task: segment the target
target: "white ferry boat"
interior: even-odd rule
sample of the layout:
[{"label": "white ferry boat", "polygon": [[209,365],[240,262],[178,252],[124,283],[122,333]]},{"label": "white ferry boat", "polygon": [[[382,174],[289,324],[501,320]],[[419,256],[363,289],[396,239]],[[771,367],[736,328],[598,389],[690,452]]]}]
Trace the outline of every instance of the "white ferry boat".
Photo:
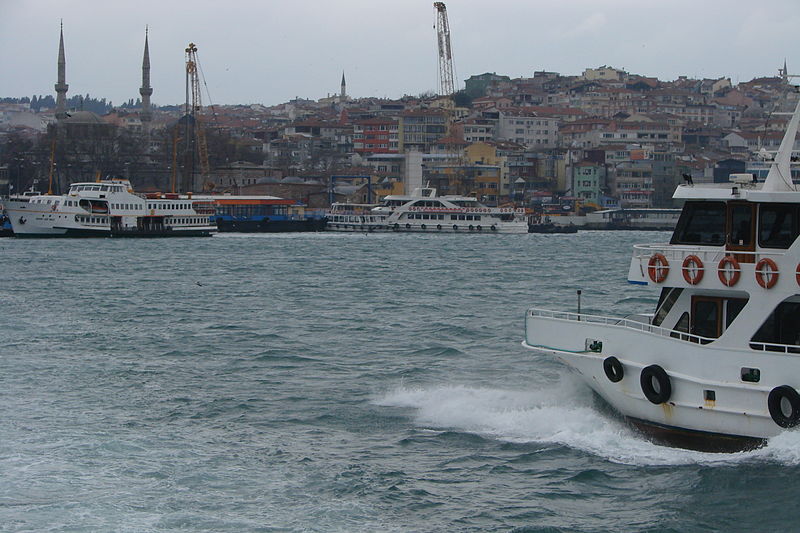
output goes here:
[{"label": "white ferry boat", "polygon": [[790,166],[800,115],[799,102],[764,184],[756,183],[751,175],[732,175],[730,185],[679,186],[673,196],[686,202],[670,243],[635,245],[628,278],[631,283],[652,285],[662,290],[654,314],[617,318],[534,308],[527,311],[524,346],[554,356],[579,374],[594,391],[634,425],[658,440],[683,447],[712,451],[732,451],[756,447],[777,434],[800,423],[800,203],[800,189],[791,181]]},{"label": "white ferry boat", "polygon": [[6,208],[15,236],[26,237],[186,236],[207,236],[216,230],[209,217],[213,212],[213,206],[174,194],[156,194],[142,195],[134,193],[128,179],[112,179],[95,182],[75,183],[71,185],[68,193],[63,195],[39,194],[18,198],[13,197],[8,200]]},{"label": "white ferry boat", "polygon": [[411,195],[387,195],[382,204],[333,204],[327,216],[327,229],[335,231],[382,231],[405,232],[451,233],[528,233],[528,224],[524,209],[491,207],[483,205],[474,197],[453,195],[437,196],[435,188],[415,188]]}]

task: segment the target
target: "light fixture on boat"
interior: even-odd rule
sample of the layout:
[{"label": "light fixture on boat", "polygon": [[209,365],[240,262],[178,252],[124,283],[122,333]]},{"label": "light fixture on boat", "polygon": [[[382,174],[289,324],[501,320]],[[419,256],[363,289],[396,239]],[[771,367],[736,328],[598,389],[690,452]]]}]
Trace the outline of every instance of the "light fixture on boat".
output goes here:
[{"label": "light fixture on boat", "polygon": [[743,186],[750,185],[756,183],[756,177],[751,173],[733,173],[729,175],[729,181]]}]

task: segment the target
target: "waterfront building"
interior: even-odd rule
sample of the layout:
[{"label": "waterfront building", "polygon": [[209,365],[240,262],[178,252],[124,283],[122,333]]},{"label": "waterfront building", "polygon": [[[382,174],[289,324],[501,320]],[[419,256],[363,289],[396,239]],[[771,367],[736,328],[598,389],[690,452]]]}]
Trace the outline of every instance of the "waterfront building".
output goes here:
[{"label": "waterfront building", "polygon": [[445,110],[419,109],[404,111],[400,117],[399,131],[400,145],[399,150],[403,152],[407,151],[430,152],[430,147],[447,134],[447,114]]},{"label": "waterfront building", "polygon": [[395,153],[399,153],[399,122],[395,119],[388,117],[377,117],[369,119],[358,121],[354,123],[353,143],[354,151],[360,154]]},{"label": "waterfront building", "polygon": [[600,207],[600,198],[605,187],[606,183],[606,165],[588,161],[583,161],[573,166],[572,186],[573,196],[581,199],[584,205],[589,204],[595,207]]}]

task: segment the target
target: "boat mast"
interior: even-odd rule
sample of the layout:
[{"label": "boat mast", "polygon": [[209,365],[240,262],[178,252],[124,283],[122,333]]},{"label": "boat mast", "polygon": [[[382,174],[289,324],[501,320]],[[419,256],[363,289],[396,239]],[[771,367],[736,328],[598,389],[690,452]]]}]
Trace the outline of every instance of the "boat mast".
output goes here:
[{"label": "boat mast", "polygon": [[800,98],[787,126],[787,129],[777,152],[771,166],[763,187],[762,191],[793,191],[797,190],[792,180],[791,173],[791,158],[796,139],[796,135],[800,124]]}]

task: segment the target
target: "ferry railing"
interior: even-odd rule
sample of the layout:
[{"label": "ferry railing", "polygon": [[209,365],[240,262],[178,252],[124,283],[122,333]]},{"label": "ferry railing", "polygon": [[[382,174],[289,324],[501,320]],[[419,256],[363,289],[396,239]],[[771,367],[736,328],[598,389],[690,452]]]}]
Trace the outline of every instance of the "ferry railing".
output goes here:
[{"label": "ferry railing", "polygon": [[749,345],[751,349],[759,351],[764,351],[788,354],[800,354],[800,345],[792,345],[758,342],[754,342],[750,341]]},{"label": "ferry railing", "polygon": [[786,252],[758,250],[760,251],[752,251],[726,250],[722,246],[711,249],[704,247],[664,243],[657,243],[653,244],[640,244],[634,245],[634,257],[646,263],[654,253],[661,253],[670,261],[681,261],[689,255],[695,255],[705,264],[715,265],[725,257],[730,255],[743,256],[752,256],[754,261],[739,261],[743,262],[757,262],[764,257],[777,258],[785,256]]},{"label": "ferry railing", "polygon": [[[571,312],[555,311],[540,309],[528,309],[529,316],[584,323],[604,325],[623,328],[659,336],[673,338],[698,344],[708,344],[717,339],[701,336],[653,325],[649,323],[624,318],[582,314]],[[800,355],[800,345],[793,345],[774,343],[749,341],[749,348],[758,351]]]},{"label": "ferry railing", "polygon": [[556,320],[560,320],[617,327],[663,337],[668,337],[699,344],[708,344],[717,339],[700,336],[677,330],[665,328],[645,322],[624,318],[593,315],[563,311],[554,311],[534,308],[528,310],[528,315],[532,317],[548,318]]}]

